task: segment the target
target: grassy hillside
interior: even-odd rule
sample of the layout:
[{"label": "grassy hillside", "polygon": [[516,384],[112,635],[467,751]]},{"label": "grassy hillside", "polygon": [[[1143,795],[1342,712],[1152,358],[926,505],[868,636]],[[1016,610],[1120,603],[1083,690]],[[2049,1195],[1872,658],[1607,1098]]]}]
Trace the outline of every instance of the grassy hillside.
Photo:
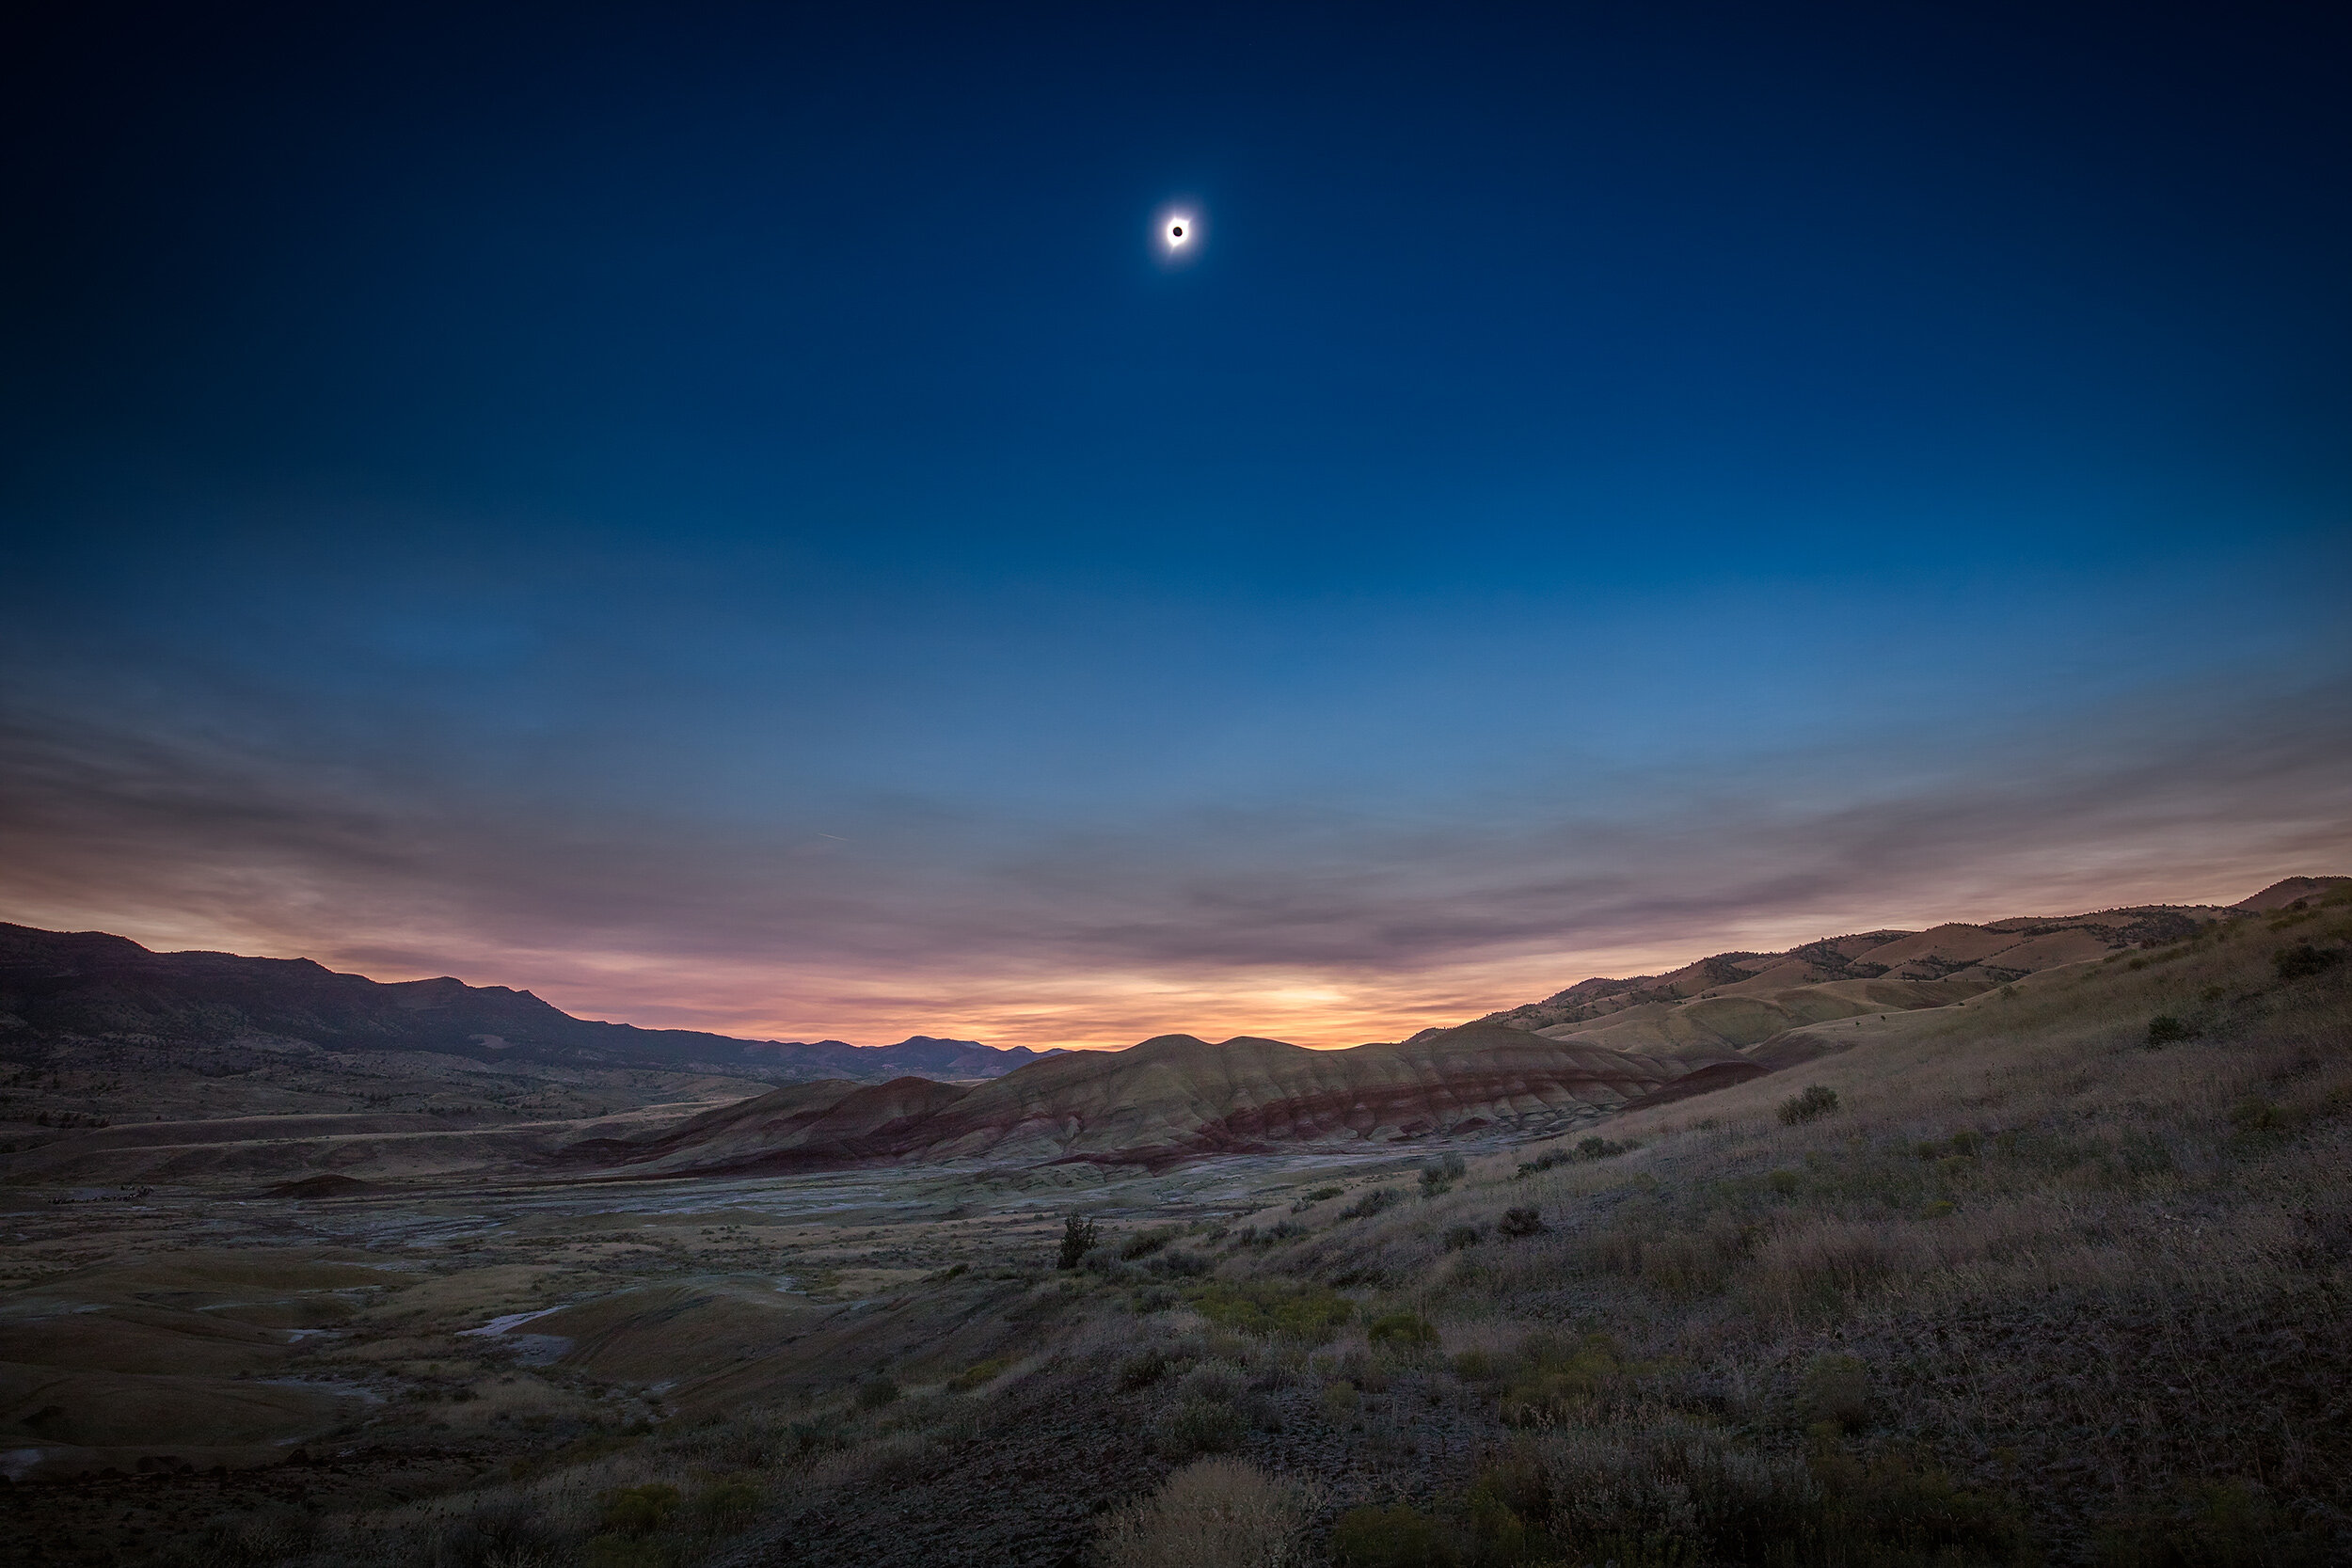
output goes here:
[{"label": "grassy hillside", "polygon": [[747,1351],[736,1389],[421,1500],[351,1513],[254,1513],[175,1544],[167,1560],[238,1563],[660,1564],[2314,1564],[2352,1559],[2352,897],[2234,918],[2179,942],[2042,973],[1948,1007],[1818,1026],[1856,1042],[1771,1077],[1481,1159],[1283,1188],[1257,1212],[1165,1227],[1109,1220],[1070,1268],[1020,1248],[928,1276],[878,1308],[866,1338],[829,1337],[815,1359]]}]

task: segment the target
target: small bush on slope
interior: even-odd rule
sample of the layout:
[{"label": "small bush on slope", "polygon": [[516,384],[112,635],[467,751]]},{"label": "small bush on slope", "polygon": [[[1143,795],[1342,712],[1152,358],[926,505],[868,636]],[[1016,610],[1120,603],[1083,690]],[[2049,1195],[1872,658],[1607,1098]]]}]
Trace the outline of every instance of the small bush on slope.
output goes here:
[{"label": "small bush on slope", "polygon": [[1065,1216],[1065,1228],[1059,1243],[1057,1258],[1057,1267],[1065,1271],[1073,1270],[1100,1243],[1099,1226],[1092,1220],[1074,1212]]},{"label": "small bush on slope", "polygon": [[1248,1334],[1325,1343],[1354,1316],[1354,1303],[1330,1289],[1315,1284],[1276,1280],[1237,1284],[1216,1283],[1193,1293],[1190,1304],[1209,1322]]},{"label": "small bush on slope", "polygon": [[1111,1514],[1098,1527],[1092,1559],[1099,1568],[1292,1568],[1304,1560],[1301,1538],[1317,1498],[1295,1481],[1276,1481],[1248,1463],[1228,1459],[1202,1459],[1179,1471],[1149,1500]]},{"label": "small bush on slope", "polygon": [[1379,1188],[1364,1193],[1357,1200],[1341,1211],[1340,1217],[1344,1220],[1368,1218],[1380,1213],[1405,1201],[1402,1192],[1392,1188]]},{"label": "small bush on slope", "polygon": [[1173,1459],[1188,1459],[1200,1454],[1227,1453],[1240,1448],[1250,1428],[1247,1417],[1227,1401],[1195,1396],[1183,1402],[1159,1424],[1158,1438],[1161,1450]]},{"label": "small bush on slope", "polygon": [[1776,1109],[1777,1119],[1785,1126],[1793,1126],[1817,1119],[1837,1111],[1840,1100],[1835,1090],[1821,1085],[1814,1084],[1806,1086],[1802,1092],[1782,1101]]}]

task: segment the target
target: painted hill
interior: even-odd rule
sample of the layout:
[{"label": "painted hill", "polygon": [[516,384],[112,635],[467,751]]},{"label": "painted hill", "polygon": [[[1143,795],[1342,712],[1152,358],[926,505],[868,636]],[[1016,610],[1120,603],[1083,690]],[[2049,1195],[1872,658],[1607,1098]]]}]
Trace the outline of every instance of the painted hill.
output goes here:
[{"label": "painted hill", "polygon": [[1001,1050],[977,1042],[918,1036],[894,1045],[867,1048],[838,1041],[791,1042],[742,1039],[695,1031],[658,1030],[574,1018],[523,990],[469,986],[451,977],[389,984],[330,971],[311,960],[250,958],[214,952],[154,953],[122,937],[95,932],[61,933],[0,923],[0,1030],[146,1043],[226,1041],[257,1034],[345,1051],[420,1051],[488,1062],[664,1069],[784,1079],[842,1078],[879,1082],[914,1072],[951,1078],[990,1078],[1040,1058],[1025,1046]]},{"label": "painted hill", "polygon": [[1070,1053],[974,1086],[908,1079],[871,1087],[842,1083],[796,1085],[697,1117],[643,1143],[578,1145],[571,1156],[656,1175],[961,1161],[1021,1165],[1070,1161],[1159,1165],[1212,1154],[1336,1148],[1495,1131],[1529,1135],[1566,1130],[1687,1077],[1697,1066],[1730,1083],[1765,1070],[1724,1048],[1667,1059],[1478,1023],[1412,1042],[1322,1052],[1248,1036],[1213,1044],[1186,1035],[1163,1036],[1120,1053]]}]

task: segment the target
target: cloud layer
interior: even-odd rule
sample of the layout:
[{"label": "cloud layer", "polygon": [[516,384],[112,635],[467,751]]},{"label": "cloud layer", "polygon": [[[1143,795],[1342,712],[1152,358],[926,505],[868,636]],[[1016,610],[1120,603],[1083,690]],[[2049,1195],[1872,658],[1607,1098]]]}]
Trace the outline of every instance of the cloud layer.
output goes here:
[{"label": "cloud layer", "polygon": [[525,987],[583,1015],[778,1037],[959,1034],[1008,1044],[1115,1047],[1166,1030],[1271,1034],[1317,1045],[1355,1044],[1534,998],[1591,974],[1654,971],[1723,947],[1772,948],[1834,931],[2155,901],[2233,901],[2281,875],[2352,869],[2352,689],[2328,684],[2255,703],[2187,689],[1947,750],[1916,742],[1899,768],[1835,747],[1721,759],[1706,779],[1632,774],[1556,803],[1528,792],[1440,820],[1303,805],[1160,811],[1081,827],[977,816],[947,800],[869,802],[814,833],[443,788],[347,768],[303,767],[223,736],[159,726],[144,734],[19,711],[6,733],[0,796],[7,919],[117,930],[153,944],[301,955],[390,979],[440,973]]}]

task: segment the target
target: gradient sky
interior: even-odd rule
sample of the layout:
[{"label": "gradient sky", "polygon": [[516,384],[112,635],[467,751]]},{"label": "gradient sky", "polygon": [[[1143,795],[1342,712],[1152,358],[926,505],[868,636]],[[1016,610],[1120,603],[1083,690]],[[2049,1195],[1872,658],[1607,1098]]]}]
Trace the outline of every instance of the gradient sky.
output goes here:
[{"label": "gradient sky", "polygon": [[[1884,925],[2242,896],[2284,874],[2352,872],[2352,26],[2312,7],[1964,5],[1311,8],[65,8],[0,46],[7,236],[0,249],[0,919],[530,989],[580,1015],[764,1036],[1114,1046],[1169,1029],[1353,1044],[1535,998],[1578,979]],[[1174,202],[1208,223],[1186,266],[1161,265],[1152,225]]]}]

